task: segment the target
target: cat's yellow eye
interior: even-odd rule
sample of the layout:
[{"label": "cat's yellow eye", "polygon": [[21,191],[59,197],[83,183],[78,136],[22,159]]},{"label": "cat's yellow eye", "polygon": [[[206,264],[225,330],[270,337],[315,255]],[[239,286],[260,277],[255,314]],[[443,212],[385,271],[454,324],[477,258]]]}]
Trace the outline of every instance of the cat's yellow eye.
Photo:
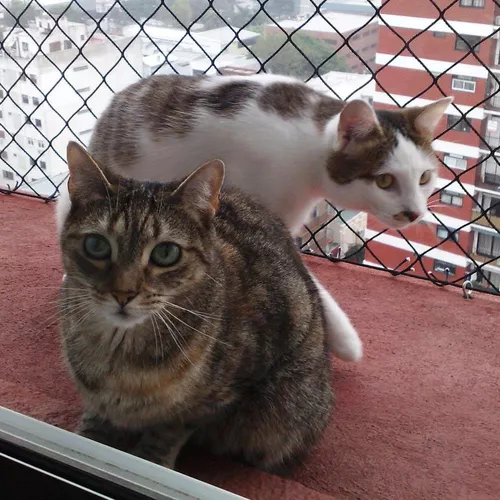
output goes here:
[{"label": "cat's yellow eye", "polygon": [[181,256],[181,248],[177,245],[173,243],[159,243],[152,251],[150,257],[150,261],[155,265],[162,267],[167,267],[175,265],[180,260]]},{"label": "cat's yellow eye", "polygon": [[424,185],[428,183],[431,179],[431,172],[430,170],[426,170],[421,176],[419,182],[420,185]]},{"label": "cat's yellow eye", "polygon": [[377,176],[375,180],[378,187],[382,189],[387,189],[394,185],[395,180],[394,176],[390,174],[382,174]]},{"label": "cat's yellow eye", "polygon": [[111,257],[111,246],[107,239],[100,235],[96,234],[92,234],[86,236],[83,243],[83,248],[85,253],[90,259],[97,260],[105,260]]}]

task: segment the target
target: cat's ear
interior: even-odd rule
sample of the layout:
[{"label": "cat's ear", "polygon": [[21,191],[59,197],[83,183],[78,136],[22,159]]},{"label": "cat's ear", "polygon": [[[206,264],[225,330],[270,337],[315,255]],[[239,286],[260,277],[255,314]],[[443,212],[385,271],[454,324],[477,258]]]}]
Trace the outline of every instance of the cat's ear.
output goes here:
[{"label": "cat's ear", "polygon": [[212,219],[219,207],[219,199],[225,173],[225,168],[224,163],[220,160],[216,159],[206,163],[201,166],[185,179],[172,195],[175,196],[180,196],[184,205],[202,217]]},{"label": "cat's ear", "polygon": [[74,141],[69,141],[67,148],[67,160],[69,172],[68,187],[69,196],[72,201],[78,200],[85,201],[90,201],[105,198],[114,190],[113,182],[115,177],[110,174],[105,174],[101,167],[95,161],[83,147]]},{"label": "cat's ear", "polygon": [[338,127],[338,148],[341,150],[351,143],[362,142],[381,133],[381,128],[374,110],[367,102],[357,99],[348,102],[340,113]]},{"label": "cat's ear", "polygon": [[411,115],[415,129],[423,136],[433,136],[436,128],[445,111],[453,101],[453,97],[445,97],[426,106],[418,108],[412,108]]}]

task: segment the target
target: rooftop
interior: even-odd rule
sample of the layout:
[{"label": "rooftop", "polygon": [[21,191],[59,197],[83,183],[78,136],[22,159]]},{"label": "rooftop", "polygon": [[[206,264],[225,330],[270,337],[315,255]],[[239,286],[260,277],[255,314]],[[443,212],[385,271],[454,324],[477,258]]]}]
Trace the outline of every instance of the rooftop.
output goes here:
[{"label": "rooftop", "polygon": [[[320,78],[318,77],[309,80],[308,85],[316,90],[338,98],[343,99],[366,97],[374,97],[376,83],[370,74],[366,74],[332,71],[325,74]],[[334,95],[331,89],[335,91]]]},{"label": "rooftop", "polygon": [[[397,277],[347,264],[335,264],[313,257],[305,257],[306,264],[352,318],[365,344],[365,358],[358,364],[347,364],[332,358],[337,405],[323,439],[305,462],[286,478],[269,475],[230,461],[187,449],[181,456],[180,471],[251,499],[272,500],[279,498],[294,500],[378,500],[493,499],[498,497],[498,481],[500,438],[498,431],[498,390],[500,379],[498,321],[500,298],[474,292],[474,300],[464,300],[460,290],[451,287],[441,288],[408,277]],[[62,273],[55,231],[53,205],[12,195],[0,197],[0,223],[4,237],[0,249],[0,271],[3,286],[0,298],[0,353],[0,390],[2,405],[62,428],[73,430],[81,412],[80,403],[61,358],[55,316],[58,291]]]},{"label": "rooftop", "polygon": [[284,20],[279,23],[280,27],[286,30],[294,30],[299,29],[306,31],[330,33],[334,32],[347,33],[356,30],[367,24],[377,24],[378,20],[369,15],[343,13],[339,12],[330,12],[311,17],[304,25],[304,20]]}]

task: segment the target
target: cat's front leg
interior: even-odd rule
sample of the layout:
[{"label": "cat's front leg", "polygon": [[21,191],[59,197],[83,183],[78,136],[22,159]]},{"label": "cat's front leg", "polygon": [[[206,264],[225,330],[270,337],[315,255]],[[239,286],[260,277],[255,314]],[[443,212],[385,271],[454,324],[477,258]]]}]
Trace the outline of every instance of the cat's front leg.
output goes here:
[{"label": "cat's front leg", "polygon": [[115,426],[92,411],[86,411],[84,414],[76,431],[80,435],[87,438],[118,449],[124,451],[128,451],[137,442],[140,437],[138,432],[122,429]]},{"label": "cat's front leg", "polygon": [[357,332],[344,312],[324,287],[320,284],[318,280],[311,275],[318,289],[324,309],[326,323],[325,328],[330,349],[335,356],[346,361],[359,361],[363,355],[363,347],[362,342]]},{"label": "cat's front leg", "polygon": [[149,461],[156,463],[165,467],[173,469],[178,455],[181,449],[192,434],[195,429],[188,429],[181,425],[176,425],[163,424],[152,426],[142,431],[142,435],[139,441],[130,451],[132,454]]}]

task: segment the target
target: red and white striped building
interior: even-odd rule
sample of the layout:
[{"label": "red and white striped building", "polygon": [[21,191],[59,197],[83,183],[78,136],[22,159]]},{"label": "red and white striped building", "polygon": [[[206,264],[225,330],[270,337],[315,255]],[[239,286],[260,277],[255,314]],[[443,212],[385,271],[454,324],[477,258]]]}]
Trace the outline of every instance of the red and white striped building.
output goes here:
[{"label": "red and white striped building", "polygon": [[[485,137],[490,147],[494,148],[500,146],[500,96],[486,99],[491,93],[498,89],[490,73],[500,76],[498,37],[496,22],[500,21],[500,10],[492,0],[435,0],[447,21],[436,20],[439,14],[430,1],[388,0],[382,6],[377,56],[378,82],[374,98],[375,107],[388,109],[394,105],[387,92],[402,106],[413,97],[425,91],[413,104],[424,105],[445,95],[453,95],[460,110],[466,114],[472,126],[479,134],[470,129],[464,121],[457,122],[453,129],[435,141],[435,149],[452,171],[440,168],[439,187],[446,186],[446,191],[435,197],[442,206],[433,210],[438,214],[442,225],[431,216],[425,218],[429,225],[421,224],[404,231],[405,235],[419,254],[440,242],[447,231],[461,228],[456,234],[458,243],[478,261],[484,261],[500,255],[500,234],[481,218],[470,224],[479,215],[474,202],[467,194],[474,196],[486,207],[500,201],[500,168],[494,158],[485,159],[490,152],[479,136]],[[462,275],[473,264],[455,242],[449,240],[429,252],[423,259],[426,269],[442,280],[448,268],[450,277]],[[395,268],[407,257],[413,258],[414,250],[395,231],[388,231],[370,243],[371,250],[389,267]],[[438,135],[459,119],[459,112],[451,105],[437,131]],[[500,286],[500,262],[496,261],[484,268],[488,278]],[[372,238],[383,226],[373,218],[369,218],[366,236]],[[473,45],[485,38],[475,51],[480,61],[472,54],[466,55],[469,48],[453,31],[454,30]],[[500,204],[490,217],[500,228]],[[367,251],[365,263],[379,265],[373,256]],[[459,175],[463,187],[457,182],[452,182],[454,174]],[[473,278],[485,285],[484,278],[479,274]],[[421,275],[425,273],[419,265],[414,271]],[[437,85],[433,85],[433,76],[438,76]],[[404,48],[405,42],[409,42],[409,48]]]}]

